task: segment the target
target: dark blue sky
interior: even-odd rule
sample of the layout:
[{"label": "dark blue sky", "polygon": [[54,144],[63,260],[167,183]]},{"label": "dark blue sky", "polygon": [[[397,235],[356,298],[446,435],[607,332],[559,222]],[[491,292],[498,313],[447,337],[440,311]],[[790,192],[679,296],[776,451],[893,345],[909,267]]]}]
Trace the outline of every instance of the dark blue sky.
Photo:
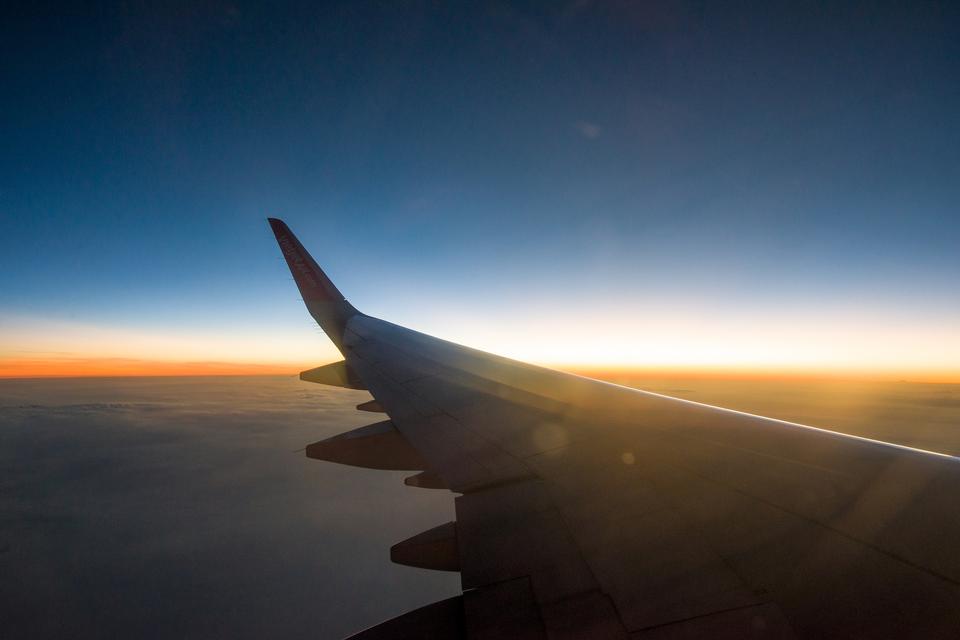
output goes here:
[{"label": "dark blue sky", "polygon": [[344,3],[298,5],[189,3],[160,9],[149,3],[37,13],[7,9],[0,25],[0,216],[0,314],[19,327],[49,321],[181,335],[228,334],[253,340],[264,331],[301,335],[306,323],[263,218],[283,216],[359,308],[493,349],[501,337],[466,327],[572,309],[571,324],[669,309],[736,325],[753,312],[829,326],[879,317],[884,325],[946,332],[960,324],[960,16],[954,3],[475,3]]}]

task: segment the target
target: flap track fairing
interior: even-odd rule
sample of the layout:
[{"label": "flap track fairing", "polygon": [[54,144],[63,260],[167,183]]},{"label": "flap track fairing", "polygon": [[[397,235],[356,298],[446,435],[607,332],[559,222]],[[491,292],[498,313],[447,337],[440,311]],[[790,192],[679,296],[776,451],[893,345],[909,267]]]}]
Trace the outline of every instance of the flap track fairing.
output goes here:
[{"label": "flap track fairing", "polygon": [[301,372],[299,376],[301,380],[327,385],[359,390],[365,390],[366,388],[362,381],[348,365],[345,361],[339,361]]},{"label": "flap track fairing", "polygon": [[426,465],[421,455],[404,437],[395,427],[391,421],[383,421],[347,432],[306,446],[306,457],[348,465],[383,470],[425,470]]},{"label": "flap track fairing", "polygon": [[456,522],[449,522],[418,534],[391,547],[391,559],[394,563],[421,568],[449,571],[460,571],[460,562],[457,541]]}]

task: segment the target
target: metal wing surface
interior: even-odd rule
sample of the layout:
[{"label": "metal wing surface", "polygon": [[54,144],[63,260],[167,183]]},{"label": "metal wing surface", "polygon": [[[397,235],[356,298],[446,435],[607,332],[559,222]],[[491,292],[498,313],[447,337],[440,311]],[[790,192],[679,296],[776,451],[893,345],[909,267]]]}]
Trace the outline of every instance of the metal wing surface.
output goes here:
[{"label": "metal wing surface", "polygon": [[394,546],[390,554],[397,563],[460,572],[464,595],[420,609],[357,634],[356,638],[687,638],[960,637],[960,467],[956,458],[640,391],[514,361],[447,342],[359,313],[345,300],[281,220],[271,224],[309,310],[343,353],[344,361],[302,373],[302,379],[369,390],[374,399],[357,408],[384,412],[389,420],[307,447],[309,456],[375,468],[420,470],[406,484],[455,492],[456,519]]}]

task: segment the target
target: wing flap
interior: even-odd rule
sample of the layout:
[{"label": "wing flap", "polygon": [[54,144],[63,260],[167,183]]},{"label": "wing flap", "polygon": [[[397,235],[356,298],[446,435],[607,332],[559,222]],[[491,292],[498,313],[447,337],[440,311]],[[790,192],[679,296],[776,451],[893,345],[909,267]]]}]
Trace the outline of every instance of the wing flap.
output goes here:
[{"label": "wing flap", "polygon": [[529,579],[524,577],[469,590],[464,593],[463,600],[468,637],[472,640],[501,640],[506,638],[521,640],[547,640],[547,634],[529,583]]},{"label": "wing flap", "polygon": [[[497,589],[502,585],[514,585],[526,595],[526,587],[548,637],[627,638],[626,631],[608,597],[604,595],[576,543],[566,530],[563,520],[541,480],[526,480],[470,492],[456,499],[458,542],[461,549],[461,571],[463,588],[478,591]],[[523,601],[500,603],[499,616],[523,617]]]}]

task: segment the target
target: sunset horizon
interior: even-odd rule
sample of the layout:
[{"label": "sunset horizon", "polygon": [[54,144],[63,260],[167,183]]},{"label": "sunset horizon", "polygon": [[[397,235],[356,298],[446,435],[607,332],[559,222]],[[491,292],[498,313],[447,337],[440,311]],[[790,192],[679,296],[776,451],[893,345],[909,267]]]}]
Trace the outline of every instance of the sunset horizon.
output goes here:
[{"label": "sunset horizon", "polygon": [[[257,376],[297,376],[301,371],[337,361],[338,357],[297,363],[218,361],[171,361],[128,358],[25,358],[0,360],[0,379],[150,377]],[[798,381],[839,380],[873,382],[900,382],[942,384],[960,384],[960,371],[924,370],[878,370],[874,368],[844,369],[734,367],[709,366],[697,367],[693,366],[591,365],[586,363],[532,362],[530,364],[603,380],[625,377],[651,377],[712,379]]]}]

